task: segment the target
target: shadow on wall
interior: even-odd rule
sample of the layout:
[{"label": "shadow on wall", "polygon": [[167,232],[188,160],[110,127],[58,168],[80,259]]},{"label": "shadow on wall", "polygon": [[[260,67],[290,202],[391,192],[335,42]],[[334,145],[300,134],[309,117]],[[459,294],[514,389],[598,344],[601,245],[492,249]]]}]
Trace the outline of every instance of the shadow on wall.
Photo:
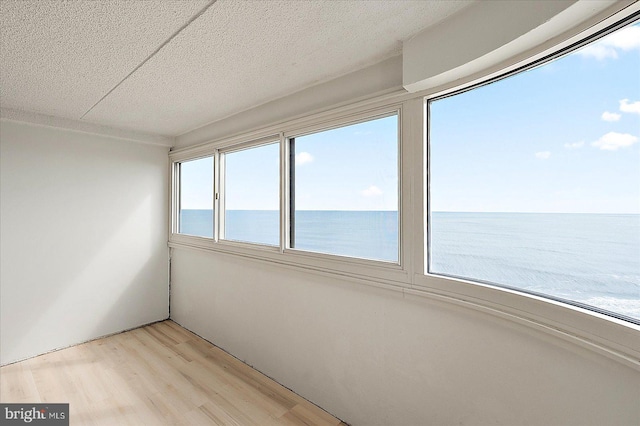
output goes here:
[{"label": "shadow on wall", "polygon": [[166,148],[127,143],[109,138],[2,121],[1,218],[2,222],[1,281],[1,363],[5,364],[163,318],[168,315],[166,225]]}]

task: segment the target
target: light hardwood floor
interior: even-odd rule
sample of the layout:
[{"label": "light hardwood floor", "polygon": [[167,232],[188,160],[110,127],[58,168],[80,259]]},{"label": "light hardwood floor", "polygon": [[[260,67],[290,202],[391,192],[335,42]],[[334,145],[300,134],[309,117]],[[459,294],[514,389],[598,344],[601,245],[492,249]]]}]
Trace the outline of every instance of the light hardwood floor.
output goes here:
[{"label": "light hardwood floor", "polygon": [[0,368],[0,401],[6,403],[70,402],[70,425],[77,425],[298,425],[345,425],[336,418],[233,357],[171,321],[165,321],[36,357]]}]

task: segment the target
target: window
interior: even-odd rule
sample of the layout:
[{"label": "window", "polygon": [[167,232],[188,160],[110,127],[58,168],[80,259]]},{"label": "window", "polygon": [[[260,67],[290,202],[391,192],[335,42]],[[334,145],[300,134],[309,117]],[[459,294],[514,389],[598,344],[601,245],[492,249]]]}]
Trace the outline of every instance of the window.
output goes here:
[{"label": "window", "polygon": [[214,237],[213,226],[213,216],[214,196],[213,185],[214,181],[213,174],[214,167],[213,156],[179,163],[179,214],[178,233],[209,238]]},{"label": "window", "polygon": [[560,59],[471,90],[429,102],[429,248],[428,271],[432,273],[494,283],[567,301],[637,322],[640,318],[640,148],[638,143],[640,104],[640,58],[636,43],[625,44],[623,40],[637,40],[640,24],[623,28]]},{"label": "window", "polygon": [[290,138],[290,247],[301,250],[393,262],[398,262],[398,114],[320,132]]},{"label": "window", "polygon": [[278,246],[280,239],[280,218],[279,214],[280,200],[280,158],[279,143],[274,142],[269,144],[221,154],[221,168],[223,172],[224,191],[221,201],[221,211],[224,211],[223,232],[221,238],[238,241]]},{"label": "window", "polygon": [[[252,142],[242,141],[232,144],[226,141],[219,147],[199,147],[198,152],[212,154],[206,158],[192,159],[184,153],[173,153],[177,183],[177,234],[212,238],[203,247],[212,248],[221,247],[236,253],[249,254],[247,243],[279,249],[260,253],[272,260],[274,255],[295,259],[286,253],[297,252],[294,263],[313,265],[337,265],[336,260],[328,257],[299,257],[299,252],[312,252],[399,264],[399,111],[387,109],[327,130],[306,130],[279,137],[271,136]],[[366,263],[344,267],[362,273],[366,273]],[[172,238],[176,242],[188,242],[181,237]],[[243,243],[217,246],[219,242]],[[390,276],[403,276],[394,269]]]}]

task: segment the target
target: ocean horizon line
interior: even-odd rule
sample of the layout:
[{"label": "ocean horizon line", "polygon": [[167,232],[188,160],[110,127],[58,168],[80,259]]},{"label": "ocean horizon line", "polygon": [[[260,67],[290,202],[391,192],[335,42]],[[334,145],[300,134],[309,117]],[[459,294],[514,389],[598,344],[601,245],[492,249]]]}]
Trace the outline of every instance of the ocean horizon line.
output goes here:
[{"label": "ocean horizon line", "polygon": [[[440,210],[436,210],[429,213],[455,213],[484,214],[543,214],[566,215],[614,215],[618,216],[622,215],[629,216],[640,216],[640,212],[636,213],[620,212],[548,212],[526,211],[462,211]],[[298,212],[321,212],[319,211],[328,212],[398,212],[398,210],[361,210],[349,209],[345,210],[325,209],[299,209]],[[226,209],[226,211],[248,211],[279,212],[279,209]],[[180,210],[201,211],[213,211],[213,209],[191,209],[185,208]]]}]

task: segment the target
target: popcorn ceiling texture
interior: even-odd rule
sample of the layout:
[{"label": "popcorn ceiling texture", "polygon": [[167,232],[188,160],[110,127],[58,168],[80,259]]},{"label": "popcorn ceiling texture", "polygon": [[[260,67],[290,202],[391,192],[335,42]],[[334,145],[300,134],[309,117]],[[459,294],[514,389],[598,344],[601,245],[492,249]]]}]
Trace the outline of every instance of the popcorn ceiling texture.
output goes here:
[{"label": "popcorn ceiling texture", "polygon": [[[135,1],[9,1],[1,0],[0,5],[1,62],[0,67],[0,100],[3,108],[19,109],[67,118],[78,119],[96,102],[150,54],[176,30],[205,5],[206,1],[161,1],[150,3]],[[123,104],[123,113],[128,108]]]},{"label": "popcorn ceiling texture", "polygon": [[211,5],[206,1],[3,1],[0,6],[1,46],[1,77],[0,101],[3,108],[23,110],[142,132],[173,136],[359,69],[400,53],[403,41],[465,7],[470,1],[433,2],[429,1],[257,1],[219,0]]}]

